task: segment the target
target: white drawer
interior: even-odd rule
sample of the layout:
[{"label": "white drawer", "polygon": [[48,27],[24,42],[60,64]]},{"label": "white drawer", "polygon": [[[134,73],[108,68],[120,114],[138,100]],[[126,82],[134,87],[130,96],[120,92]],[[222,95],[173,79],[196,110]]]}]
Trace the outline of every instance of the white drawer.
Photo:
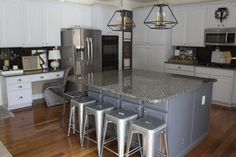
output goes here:
[{"label": "white drawer", "polygon": [[48,74],[46,73],[44,74],[37,74],[31,75],[31,80],[32,82],[39,81],[48,80]]},{"label": "white drawer", "polygon": [[212,74],[213,72],[213,68],[197,67],[196,68],[196,73],[203,74],[213,75]]},{"label": "white drawer", "polygon": [[215,76],[220,76],[233,78],[234,76],[234,71],[233,70],[219,69],[214,69],[214,72]]},{"label": "white drawer", "polygon": [[32,103],[32,100],[31,96],[32,94],[31,89],[25,89],[27,90],[14,91],[8,92],[8,105],[10,106],[14,106],[19,104],[28,103]]},{"label": "white drawer", "polygon": [[16,84],[9,84],[7,87],[8,91],[13,91],[25,89],[31,89],[31,83],[20,83]]},{"label": "white drawer", "polygon": [[12,84],[26,82],[30,82],[30,77],[28,76],[18,76],[14,77],[7,77],[6,80],[7,85],[8,84]]},{"label": "white drawer", "polygon": [[168,64],[170,63],[164,65],[167,65],[165,67],[168,69],[180,70],[187,71],[194,71],[194,66],[190,65],[186,65],[174,64]]},{"label": "white drawer", "polygon": [[188,76],[194,76],[194,71],[186,71],[178,70],[170,69],[166,69],[166,73],[176,74]]},{"label": "white drawer", "polygon": [[64,72],[62,71],[58,72],[54,72],[48,73],[48,79],[54,79],[63,78],[63,76]]}]

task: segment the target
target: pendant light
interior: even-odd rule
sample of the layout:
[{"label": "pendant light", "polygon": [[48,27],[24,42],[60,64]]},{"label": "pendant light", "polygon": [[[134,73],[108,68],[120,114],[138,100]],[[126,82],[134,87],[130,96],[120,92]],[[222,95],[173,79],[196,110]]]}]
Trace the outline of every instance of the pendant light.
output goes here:
[{"label": "pendant light", "polygon": [[164,4],[163,5],[163,0],[158,0],[158,3],[152,7],[152,8],[145,20],[144,23],[147,26],[151,29],[170,29],[174,27],[178,22],[172,11],[169,6],[170,5]]},{"label": "pendant light", "polygon": [[132,12],[128,10],[124,10],[123,7],[123,0],[121,0],[121,5],[122,9],[120,10],[116,10],[109,21],[107,25],[111,30],[116,31],[126,31],[130,30],[135,27],[135,25],[132,19],[131,13]]}]

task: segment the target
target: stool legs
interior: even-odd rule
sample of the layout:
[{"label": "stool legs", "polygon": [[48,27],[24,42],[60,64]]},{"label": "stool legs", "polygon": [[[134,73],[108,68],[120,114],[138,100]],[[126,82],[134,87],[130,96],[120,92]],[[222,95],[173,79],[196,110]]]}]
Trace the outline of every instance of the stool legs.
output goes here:
[{"label": "stool legs", "polygon": [[155,153],[154,152],[154,146],[155,148],[154,143],[155,137],[153,133],[150,133],[143,135],[143,155],[146,157],[153,157]]},{"label": "stool legs", "polygon": [[126,124],[123,122],[119,122],[117,125],[117,133],[118,147],[118,151],[119,157],[124,157],[125,145],[125,140],[126,128]]},{"label": "stool legs", "polygon": [[125,157],[128,157],[129,155],[129,151],[131,146],[133,135],[134,133],[132,129],[129,129],[128,138],[127,142],[126,153]]},{"label": "stool legs", "polygon": [[[80,124],[79,128],[80,132],[79,131],[80,135],[80,143],[81,147],[83,147],[84,141],[84,137],[85,131],[83,127],[84,127],[85,123],[84,113],[84,109],[85,108],[81,107],[79,109],[79,119],[80,123],[78,124]],[[89,117],[85,118],[88,119],[88,118]]]},{"label": "stool legs", "polygon": [[70,134],[71,126],[72,123],[73,130],[73,134],[75,134],[75,114],[74,116],[75,112],[75,108],[76,107],[72,106],[71,105],[70,110],[69,124],[67,136],[71,135]]},{"label": "stool legs", "polygon": [[64,120],[65,116],[66,104],[66,99],[64,98],[63,108],[62,113],[61,123],[62,129],[64,126]]}]

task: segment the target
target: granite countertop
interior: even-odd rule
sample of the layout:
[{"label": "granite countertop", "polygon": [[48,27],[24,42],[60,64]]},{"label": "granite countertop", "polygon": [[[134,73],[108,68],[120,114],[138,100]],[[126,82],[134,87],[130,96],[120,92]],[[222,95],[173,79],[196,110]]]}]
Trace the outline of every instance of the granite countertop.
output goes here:
[{"label": "granite countertop", "polygon": [[236,70],[236,65],[228,64],[224,64],[210,63],[204,63],[206,64],[200,63],[190,64],[178,63],[170,62],[166,61],[165,63],[172,64],[184,65],[195,66],[199,67],[214,68],[222,69],[231,70]]},{"label": "granite countertop", "polygon": [[[159,103],[164,102],[168,99],[197,89],[206,83],[212,82],[216,80],[210,79],[200,78],[194,77],[163,73],[154,72],[139,70],[126,70],[124,71],[111,71],[98,73],[94,73],[88,78],[84,77],[77,80],[77,82],[82,83],[87,83],[88,87],[92,87],[115,94],[128,97],[133,99],[156,104]],[[75,81],[75,78],[71,77],[69,81]]]}]

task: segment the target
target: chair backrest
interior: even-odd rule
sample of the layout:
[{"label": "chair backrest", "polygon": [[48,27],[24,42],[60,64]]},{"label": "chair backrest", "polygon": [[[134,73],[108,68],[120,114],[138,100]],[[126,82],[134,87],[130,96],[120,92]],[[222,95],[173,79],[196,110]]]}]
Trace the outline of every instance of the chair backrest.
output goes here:
[{"label": "chair backrest", "polygon": [[63,82],[63,86],[65,86],[67,81],[67,78],[71,69],[71,67],[67,67],[64,71]]}]

